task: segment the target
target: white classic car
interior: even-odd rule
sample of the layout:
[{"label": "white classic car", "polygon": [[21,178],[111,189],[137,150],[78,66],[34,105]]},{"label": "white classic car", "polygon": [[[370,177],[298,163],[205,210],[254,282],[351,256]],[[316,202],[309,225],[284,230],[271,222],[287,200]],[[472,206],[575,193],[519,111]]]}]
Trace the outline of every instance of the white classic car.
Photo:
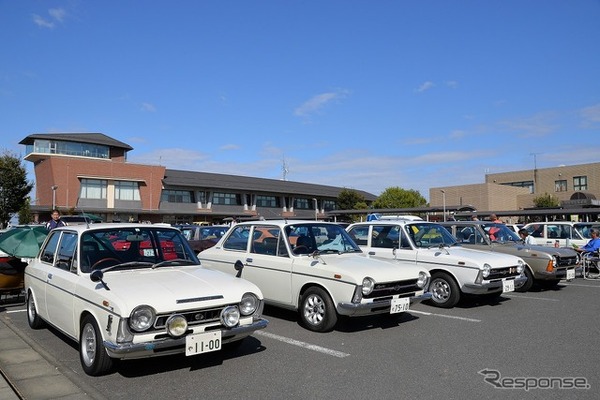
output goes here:
[{"label": "white classic car", "polygon": [[367,258],[341,226],[333,223],[310,221],[245,221],[233,226],[215,246],[198,254],[203,266],[234,274],[250,281],[262,289],[266,303],[298,311],[302,325],[311,330],[322,332],[334,329],[339,315],[355,316],[408,311],[411,303],[431,298],[425,290],[430,276],[426,270],[407,263],[403,269],[391,263]]},{"label": "white classic car", "polygon": [[447,230],[439,224],[425,221],[387,220],[351,224],[347,229],[350,235],[369,256],[382,259],[393,260],[404,263],[409,262],[428,270],[431,275],[430,291],[432,295],[431,303],[436,306],[447,308],[455,306],[463,293],[481,295],[486,294],[497,295],[515,290],[515,284],[518,288],[527,279],[524,274],[524,262],[521,258],[511,255],[469,249],[461,247]]},{"label": "white classic car", "polygon": [[84,371],[90,375],[101,375],[111,370],[114,359],[131,359],[179,353],[184,353],[189,356],[219,350],[223,344],[242,340],[256,330],[266,327],[267,321],[261,317],[264,296],[254,284],[219,272],[203,268],[179,230],[170,227],[146,224],[94,224],[63,227],[50,232],[37,257],[26,267],[25,278],[28,323],[34,330],[50,324],[78,343],[81,362]]}]

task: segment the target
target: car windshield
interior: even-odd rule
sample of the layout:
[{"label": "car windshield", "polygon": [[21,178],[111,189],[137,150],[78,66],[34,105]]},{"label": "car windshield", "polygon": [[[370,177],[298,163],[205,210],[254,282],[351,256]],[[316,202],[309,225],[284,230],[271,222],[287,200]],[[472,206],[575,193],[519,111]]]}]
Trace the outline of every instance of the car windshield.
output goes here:
[{"label": "car windshield", "polygon": [[290,225],[285,228],[285,233],[295,254],[311,254],[316,251],[319,253],[335,253],[362,252],[357,244],[353,241],[344,228],[336,224],[328,224],[318,223],[310,224],[304,223],[296,225]]},{"label": "car windshield", "polygon": [[80,266],[82,272],[90,272],[95,269],[118,268],[123,269],[170,265],[182,265],[199,264],[198,260],[180,231],[173,229],[167,229],[149,226],[148,228],[134,227],[118,227],[107,229],[87,231],[81,236]]},{"label": "car windshield", "polygon": [[429,223],[412,223],[406,225],[405,229],[411,240],[417,248],[426,248],[442,246],[457,246],[458,244],[453,236],[442,225]]},{"label": "car windshield", "polygon": [[498,223],[487,223],[482,225],[485,232],[489,238],[492,242],[517,242],[521,240],[517,233],[504,224]]}]

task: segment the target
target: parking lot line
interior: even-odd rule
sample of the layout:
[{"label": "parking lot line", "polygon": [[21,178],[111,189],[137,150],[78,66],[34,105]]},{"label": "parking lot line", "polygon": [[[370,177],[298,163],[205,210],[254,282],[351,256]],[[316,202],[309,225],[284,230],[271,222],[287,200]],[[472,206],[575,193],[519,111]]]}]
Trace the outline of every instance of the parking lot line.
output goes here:
[{"label": "parking lot line", "polygon": [[522,295],[518,294],[520,295],[513,294],[511,293],[510,295],[506,294],[504,294],[505,296],[510,297],[527,299],[531,299],[538,300],[555,302],[559,302],[561,300],[548,298],[541,297],[537,297]]},{"label": "parking lot line", "polygon": [[342,358],[350,356],[350,354],[338,351],[307,343],[293,339],[263,331],[256,331],[252,334],[263,336],[274,339],[279,341],[311,350],[323,353],[335,357]]},{"label": "parking lot line", "polygon": [[465,321],[472,322],[481,322],[481,320],[477,319],[463,317],[446,315],[420,311],[412,310],[408,311],[411,313],[415,313],[424,315],[440,317]]}]

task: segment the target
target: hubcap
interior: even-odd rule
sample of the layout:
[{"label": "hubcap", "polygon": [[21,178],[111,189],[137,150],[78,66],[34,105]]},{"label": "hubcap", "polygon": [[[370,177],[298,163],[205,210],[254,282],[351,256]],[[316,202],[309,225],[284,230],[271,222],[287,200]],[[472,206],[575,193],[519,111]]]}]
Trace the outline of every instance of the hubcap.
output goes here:
[{"label": "hubcap", "polygon": [[82,357],[84,362],[87,366],[91,366],[95,360],[96,346],[96,337],[95,332],[93,328],[90,324],[86,324],[83,330],[82,335],[82,339],[80,344],[82,353]]},{"label": "hubcap", "polygon": [[323,301],[320,297],[315,295],[311,295],[306,299],[304,306],[304,316],[307,321],[314,325],[321,323],[325,316],[325,305]]},{"label": "hubcap", "polygon": [[438,302],[443,302],[449,299],[451,291],[448,283],[442,280],[437,279],[432,282],[431,286],[431,290],[432,294],[434,300]]}]

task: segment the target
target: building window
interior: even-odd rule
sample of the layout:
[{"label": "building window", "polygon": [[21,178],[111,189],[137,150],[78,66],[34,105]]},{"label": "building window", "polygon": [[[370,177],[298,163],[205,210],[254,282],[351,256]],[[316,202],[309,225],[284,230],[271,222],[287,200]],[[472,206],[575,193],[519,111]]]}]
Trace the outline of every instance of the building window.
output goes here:
[{"label": "building window", "polygon": [[161,201],[165,202],[176,203],[194,203],[193,192],[189,191],[177,190],[163,190],[161,196]]},{"label": "building window", "polygon": [[565,180],[558,180],[556,181],[555,182],[555,192],[566,192],[567,190],[567,181]]},{"label": "building window", "polygon": [[312,209],[312,204],[313,202],[308,199],[304,198],[296,198],[294,202],[294,208],[297,209]]},{"label": "building window", "polygon": [[206,198],[207,200],[206,192],[204,191],[198,191],[197,193],[196,191],[197,201],[198,202],[205,203],[207,202]]},{"label": "building window", "polygon": [[326,211],[330,211],[335,210],[337,209],[337,205],[335,201],[331,200],[324,200],[323,203],[323,209]]},{"label": "building window", "polygon": [[278,199],[274,196],[263,196],[257,195],[256,198],[256,205],[259,207],[268,207],[272,208],[279,207],[279,203]]},{"label": "building window", "polygon": [[231,193],[225,193],[215,192],[213,195],[213,204],[218,205],[241,205],[241,197],[239,194]]},{"label": "building window", "polygon": [[588,189],[587,182],[587,176],[577,176],[573,178],[573,190],[576,191],[583,191]]},{"label": "building window", "polygon": [[49,140],[41,140],[39,139],[34,141],[33,146],[29,145],[27,147],[27,153],[39,153],[58,154],[96,158],[109,159],[109,147],[103,145],[84,143]]},{"label": "building window", "polygon": [[81,183],[80,196],[78,196],[82,199],[106,199],[107,195],[107,180],[87,179],[81,179]]},{"label": "building window", "polygon": [[531,195],[532,194],[534,193],[534,182],[532,181],[521,181],[519,182],[515,182],[501,183],[501,185],[511,186],[528,188]]},{"label": "building window", "polygon": [[115,184],[115,199],[119,200],[140,201],[140,196],[139,187],[137,182],[117,181]]}]

